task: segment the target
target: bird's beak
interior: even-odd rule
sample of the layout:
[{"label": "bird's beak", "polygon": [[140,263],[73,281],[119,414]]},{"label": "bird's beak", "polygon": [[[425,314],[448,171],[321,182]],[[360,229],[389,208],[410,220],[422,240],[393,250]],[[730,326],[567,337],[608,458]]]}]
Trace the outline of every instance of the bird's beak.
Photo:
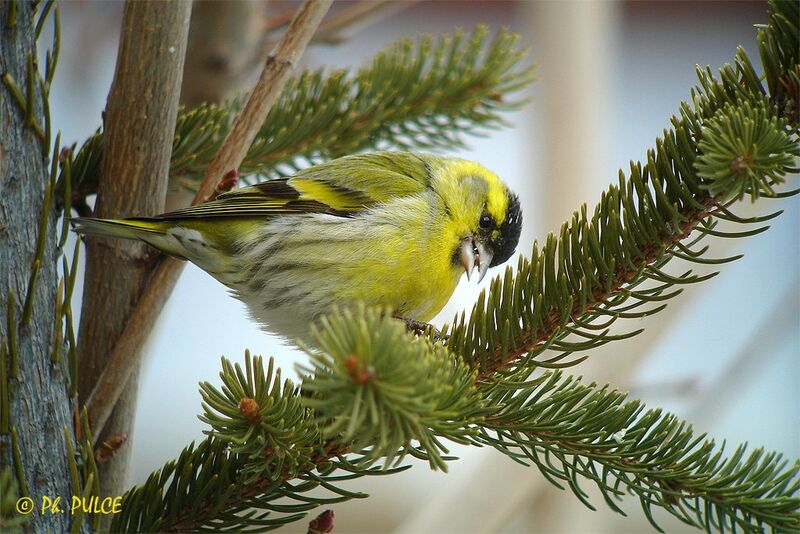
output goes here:
[{"label": "bird's beak", "polygon": [[478,282],[480,283],[487,273],[493,257],[493,251],[473,235],[463,239],[460,249],[461,262],[465,269],[469,281],[472,272],[477,264],[479,274]]}]

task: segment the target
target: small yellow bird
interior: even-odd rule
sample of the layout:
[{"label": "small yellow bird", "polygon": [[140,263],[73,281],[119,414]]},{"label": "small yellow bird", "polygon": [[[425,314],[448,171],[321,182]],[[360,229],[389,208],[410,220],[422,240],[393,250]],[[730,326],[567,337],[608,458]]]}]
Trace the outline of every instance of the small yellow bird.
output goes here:
[{"label": "small yellow bird", "polygon": [[522,217],[519,200],[496,175],[477,163],[455,158],[408,152],[377,152],[343,157],[305,169],[290,178],[276,179],[228,192],[209,202],[153,217],[109,219],[73,218],[78,233],[140,240],[172,256],[191,261],[231,289],[234,295],[247,305],[253,318],[271,331],[291,339],[307,339],[309,324],[336,305],[341,307],[357,301],[390,308],[396,316],[427,322],[445,306],[465,270],[468,279],[476,267],[481,281],[490,267],[502,264],[512,256],[521,234]]}]

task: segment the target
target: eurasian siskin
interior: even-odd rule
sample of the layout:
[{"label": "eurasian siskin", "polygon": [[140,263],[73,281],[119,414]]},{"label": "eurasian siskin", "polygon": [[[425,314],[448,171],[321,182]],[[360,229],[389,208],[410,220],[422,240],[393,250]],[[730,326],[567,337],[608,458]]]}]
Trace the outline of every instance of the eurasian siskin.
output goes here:
[{"label": "eurasian siskin", "polygon": [[519,200],[496,175],[477,163],[449,157],[407,152],[377,152],[343,157],[305,169],[290,178],[276,179],[228,192],[209,202],[156,216],[113,220],[84,218],[73,219],[78,233],[140,240],[172,256],[191,261],[231,289],[234,295],[247,305],[253,318],[269,330],[289,338],[306,338],[309,324],[334,305],[345,306],[355,301],[391,308],[396,316],[428,322],[446,304],[465,270],[468,278],[476,267],[481,281],[489,269],[510,259],[520,238],[522,219]]}]

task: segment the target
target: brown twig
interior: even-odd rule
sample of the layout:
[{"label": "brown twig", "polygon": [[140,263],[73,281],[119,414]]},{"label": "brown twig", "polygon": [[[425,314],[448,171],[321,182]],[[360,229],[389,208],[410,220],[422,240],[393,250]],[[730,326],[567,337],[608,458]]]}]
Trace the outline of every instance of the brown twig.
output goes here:
[{"label": "brown twig", "polygon": [[340,33],[344,30],[360,23],[372,23],[383,19],[388,16],[411,6],[416,0],[412,1],[398,2],[386,0],[363,0],[348,5],[344,8],[332,14],[325,22],[321,24],[313,38],[313,42],[335,44],[341,41]]},{"label": "brown twig", "polygon": [[[360,23],[369,24],[379,21],[390,15],[407,8],[419,0],[409,0],[402,2],[387,0],[363,0],[352,3],[330,15],[326,21],[320,25],[311,42],[315,43],[336,44],[342,41],[341,32]],[[270,37],[273,31],[286,25],[290,18],[291,12],[286,12],[270,17],[264,27],[263,37],[260,46],[266,54],[274,47],[275,41]]]},{"label": "brown twig", "polygon": [[[418,0],[409,0],[402,2],[398,2],[391,0],[362,0],[357,2],[351,2],[344,7],[332,13],[325,22],[321,24],[312,39],[313,43],[327,43],[334,44],[340,41],[336,34],[347,28],[362,22],[370,23],[384,18],[389,15],[409,7]],[[292,11],[287,11],[270,17],[264,26],[264,33],[267,38],[266,42],[270,44],[269,36],[272,32],[285,26],[291,19]],[[265,43],[266,51],[270,50]]]},{"label": "brown twig", "polygon": [[[305,0],[280,42],[274,55],[269,56],[260,78],[243,109],[236,118],[215,159],[208,170],[193,202],[197,203],[212,198],[219,185],[231,171],[238,168],[274,102],[290,76],[292,67],[303,52],[333,0]],[[139,349],[151,331],[157,317],[173,288],[184,265],[173,259],[164,257],[160,261],[116,343],[104,369],[86,402],[87,410],[92,427],[96,430],[95,440],[110,414],[129,378],[137,367],[140,359]]]},{"label": "brown twig", "polygon": [[275,52],[267,57],[267,62],[257,83],[243,108],[235,120],[216,156],[206,173],[194,199],[195,203],[211,199],[219,181],[230,171],[238,169],[271,108],[288,80],[294,66],[307,46],[333,0],[305,0],[279,43]]},{"label": "brown twig", "polygon": [[131,375],[137,367],[141,357],[139,349],[151,331],[158,316],[182,271],[183,264],[171,258],[163,258],[150,279],[142,296],[137,303],[114,347],[103,371],[99,377],[86,403],[86,408],[94,433],[94,442],[97,442],[101,430],[105,424]]}]

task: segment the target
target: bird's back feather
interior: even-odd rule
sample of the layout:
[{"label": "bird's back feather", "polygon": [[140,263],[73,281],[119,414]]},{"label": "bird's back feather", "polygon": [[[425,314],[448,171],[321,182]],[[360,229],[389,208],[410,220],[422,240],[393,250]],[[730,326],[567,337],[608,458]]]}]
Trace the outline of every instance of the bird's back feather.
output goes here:
[{"label": "bird's back feather", "polygon": [[141,220],[160,221],[172,221],[190,219],[261,217],[270,218],[279,215],[303,213],[323,213],[342,216],[350,216],[377,204],[421,193],[430,186],[430,166],[437,161],[436,157],[405,152],[378,152],[344,157],[333,162],[323,163],[299,172],[290,178],[274,179],[223,194],[212,201]]}]

